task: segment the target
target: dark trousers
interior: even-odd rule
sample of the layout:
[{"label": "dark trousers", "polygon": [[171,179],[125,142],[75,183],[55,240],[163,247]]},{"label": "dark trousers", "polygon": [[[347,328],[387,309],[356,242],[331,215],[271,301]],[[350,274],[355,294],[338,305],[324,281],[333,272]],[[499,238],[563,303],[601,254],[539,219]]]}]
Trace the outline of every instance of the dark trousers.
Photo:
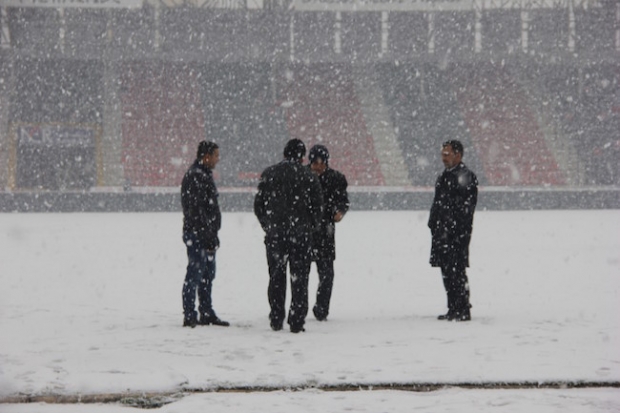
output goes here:
[{"label": "dark trousers", "polygon": [[212,300],[211,295],[213,282],[216,272],[215,252],[209,252],[204,248],[201,245],[195,234],[184,234],[183,239],[187,248],[188,262],[185,280],[183,286],[182,295],[184,315],[186,320],[197,320],[197,314],[195,310],[196,293],[198,295],[199,305],[199,311],[201,318],[207,318],[215,315],[212,306]]},{"label": "dark trousers", "polygon": [[291,290],[292,297],[288,317],[288,324],[293,328],[303,328],[308,310],[308,283],[311,261],[311,243],[308,235],[268,235],[265,240],[270,279],[268,290],[268,298],[271,310],[269,316],[272,326],[282,326],[286,314],[285,307],[287,284],[287,264],[290,268]]},{"label": "dark trousers", "polygon": [[448,266],[442,266],[441,269],[444,286],[447,294],[448,308],[449,313],[454,314],[461,314],[468,313],[470,309],[469,296],[470,296],[468,278],[466,274],[466,266],[459,263],[459,264]]},{"label": "dark trousers", "polygon": [[323,319],[327,317],[329,312],[330,301],[332,293],[334,274],[334,260],[317,260],[316,263],[319,280],[315,305],[313,309],[314,315],[318,318]]}]

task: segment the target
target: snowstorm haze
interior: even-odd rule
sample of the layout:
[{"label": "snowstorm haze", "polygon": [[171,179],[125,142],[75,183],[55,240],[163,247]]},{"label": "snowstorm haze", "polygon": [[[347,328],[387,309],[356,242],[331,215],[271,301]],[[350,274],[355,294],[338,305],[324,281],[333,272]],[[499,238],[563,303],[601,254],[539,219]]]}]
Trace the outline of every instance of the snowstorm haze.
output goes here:
[{"label": "snowstorm haze", "polygon": [[[173,411],[363,412],[420,410],[474,412],[514,411],[611,413],[620,411],[620,277],[620,2],[616,0],[0,0],[0,410],[11,413],[124,412],[134,407]],[[286,142],[300,138],[308,149],[319,143],[329,148],[329,166],[346,176],[350,208],[338,228],[333,297],[328,323],[309,316],[303,335],[270,329],[265,232],[251,210],[262,170],[282,160]],[[442,174],[441,143],[459,139],[464,145],[463,161],[479,180],[473,228],[466,297],[471,286],[471,320],[438,321],[447,303],[440,269],[429,266],[432,238],[428,225],[437,177]],[[215,238],[221,237],[213,295],[215,309],[231,328],[209,325],[183,329],[182,287],[188,260],[179,187],[203,139],[218,143],[220,160],[208,182],[211,205],[217,205]],[[312,263],[309,294],[312,306],[320,276]]]},{"label": "snowstorm haze", "polygon": [[[545,190],[552,199],[556,190],[570,192],[582,208],[618,206],[618,159],[620,144],[620,5],[611,1],[571,1],[481,2],[470,0],[333,1],[309,0],[250,2],[235,1],[41,0],[2,0],[0,27],[0,204],[4,210],[63,210],[124,209],[110,194],[148,193],[176,195],[183,174],[194,158],[197,143],[205,138],[219,143],[223,157],[214,175],[225,199],[245,210],[249,202],[241,198],[255,188],[262,169],[280,160],[285,141],[300,137],[308,147],[319,142],[330,148],[332,167],[345,173],[353,193],[363,193],[352,208],[418,208],[443,167],[438,156],[441,142],[459,138],[465,145],[464,162],[475,171],[486,194]],[[174,209],[175,200],[130,202],[129,209]],[[490,208],[512,208],[512,197],[487,202],[482,196],[481,203]],[[593,192],[609,191],[602,202],[591,202]],[[550,204],[575,208],[574,201],[557,201]],[[373,194],[391,193],[388,204]],[[550,203],[534,202],[531,208],[544,207]],[[43,204],[37,200],[42,193],[49,197]]]}]

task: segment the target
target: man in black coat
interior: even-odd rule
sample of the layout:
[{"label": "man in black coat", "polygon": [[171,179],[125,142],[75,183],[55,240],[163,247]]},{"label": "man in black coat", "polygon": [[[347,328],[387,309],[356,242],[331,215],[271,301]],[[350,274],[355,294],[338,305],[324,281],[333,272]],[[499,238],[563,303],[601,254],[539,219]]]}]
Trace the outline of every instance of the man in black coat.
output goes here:
[{"label": "man in black coat", "polygon": [[442,144],[441,156],[446,170],[439,176],[435,185],[435,194],[428,223],[432,236],[432,245],[430,263],[433,267],[440,267],[447,296],[448,306],[447,314],[438,316],[439,320],[462,321],[469,321],[471,317],[469,298],[470,293],[466,269],[469,265],[469,246],[472,232],[474,211],[477,203],[477,187],[478,183],[476,175],[461,162],[464,151],[462,143],[456,140],[451,140]]},{"label": "man in black coat", "polygon": [[322,212],[323,202],[320,184],[312,172],[301,164],[306,152],[305,144],[300,139],[292,139],[286,145],[284,152],[284,160],[265,169],[261,175],[254,203],[254,211],[265,233],[265,241],[270,278],[268,290],[268,297],[271,310],[269,315],[271,327],[275,332],[282,329],[285,316],[285,304],[287,284],[286,274],[288,265],[290,269],[292,298],[287,321],[291,332],[298,333],[303,331],[308,308],[308,280],[311,262],[311,235],[318,228]]},{"label": "man in black coat", "polygon": [[[212,172],[219,160],[219,146],[213,142],[201,141],[198,146],[196,159],[184,176],[181,187],[181,200],[183,211],[183,240],[187,248],[188,262],[186,275],[182,293],[184,316],[183,326],[194,327],[198,324],[203,325],[211,325],[228,326],[229,323],[218,318],[212,307],[211,291],[216,271],[215,254],[220,244],[218,235],[221,225],[221,214],[218,201],[218,192],[214,181]],[[198,292],[200,320],[195,309],[196,292]]]},{"label": "man in black coat", "polygon": [[312,147],[309,153],[310,168],[318,177],[322,189],[324,204],[323,214],[319,230],[313,234],[313,259],[316,263],[319,280],[315,306],[313,308],[313,312],[317,320],[326,321],[328,317],[334,277],[334,261],[336,257],[335,248],[335,223],[340,222],[348,210],[350,203],[348,198],[346,177],[341,173],[329,167],[329,152],[325,146],[318,144]]}]

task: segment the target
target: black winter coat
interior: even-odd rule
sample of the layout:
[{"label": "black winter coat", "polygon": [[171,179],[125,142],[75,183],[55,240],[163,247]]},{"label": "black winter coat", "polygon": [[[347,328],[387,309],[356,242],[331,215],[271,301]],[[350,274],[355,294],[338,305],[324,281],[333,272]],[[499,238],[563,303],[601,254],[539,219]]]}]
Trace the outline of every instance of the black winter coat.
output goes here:
[{"label": "black winter coat", "polygon": [[211,170],[196,160],[188,170],[184,176],[181,187],[181,201],[184,215],[183,228],[184,235],[193,233],[197,235],[206,250],[215,250],[220,244],[218,236],[218,232],[221,227],[221,214],[218,201],[218,193]]},{"label": "black winter coat", "polygon": [[350,203],[348,198],[347,189],[348,184],[345,176],[341,173],[328,167],[318,178],[322,189],[324,204],[324,210],[320,225],[319,230],[313,234],[313,258],[320,260],[335,260],[336,256],[335,251],[335,226],[334,215],[339,211],[344,214],[348,211]]},{"label": "black winter coat", "polygon": [[266,235],[291,234],[303,234],[308,235],[318,228],[322,214],[323,200],[320,185],[316,176],[300,163],[290,160],[284,160],[265,169],[261,175],[256,196],[254,202],[254,211]]},{"label": "black winter coat", "polygon": [[435,193],[428,224],[432,234],[432,244],[430,264],[435,267],[444,267],[461,264],[469,267],[469,247],[473,226],[473,218],[477,200],[477,187],[478,183],[476,175],[462,163],[450,170],[446,170],[439,176],[435,185]]}]

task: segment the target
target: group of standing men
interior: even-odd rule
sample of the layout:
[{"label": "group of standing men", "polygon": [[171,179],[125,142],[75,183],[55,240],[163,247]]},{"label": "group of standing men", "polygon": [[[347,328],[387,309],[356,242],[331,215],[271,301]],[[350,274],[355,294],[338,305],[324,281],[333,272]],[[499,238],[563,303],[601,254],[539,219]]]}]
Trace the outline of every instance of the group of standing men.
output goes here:
[{"label": "group of standing men", "polygon": [[[282,161],[265,169],[261,175],[254,201],[254,212],[264,231],[269,277],[268,298],[270,306],[270,326],[275,331],[282,330],[285,318],[292,333],[303,332],[308,309],[308,280],[312,261],[316,262],[319,284],[313,313],[318,321],[327,321],[334,278],[335,242],[335,224],[341,221],[349,208],[346,179],[343,174],[329,167],[329,151],[324,145],[314,145],[309,152],[309,166],[302,165],[307,149],[300,139],[291,139],[285,146]],[[468,265],[468,250],[477,198],[477,177],[462,163],[463,147],[459,141],[454,140],[443,143],[441,154],[445,169],[435,185],[435,195],[428,224],[432,235],[431,266],[440,267],[448,300],[448,312],[438,318],[453,321],[467,321],[471,319],[468,281],[465,269]],[[215,277],[215,255],[219,245],[218,232],[221,226],[221,213],[219,208],[217,187],[214,182],[212,172],[219,160],[219,149],[216,143],[203,141],[199,144],[196,159],[183,178],[181,193],[184,218],[183,239],[187,248],[188,264],[183,290],[184,326],[208,325],[229,326],[228,322],[221,320],[213,310],[211,296],[212,283]],[[285,306],[287,286],[287,268],[290,274],[292,296],[287,318]],[[199,301],[197,313],[195,307],[196,293]]]},{"label": "group of standing men", "polygon": [[[329,166],[329,152],[324,145],[314,145],[309,152],[310,166],[302,165],[307,149],[300,139],[292,139],[285,146],[282,161],[265,169],[261,175],[254,203],[254,211],[265,233],[265,242],[269,272],[268,298],[271,310],[269,315],[271,327],[274,331],[282,330],[286,315],[287,266],[290,272],[292,298],[287,320],[291,332],[298,333],[303,331],[308,308],[308,282],[311,262],[316,261],[319,280],[316,302],[312,312],[319,321],[325,321],[328,315],[334,276],[335,244],[335,223],[340,221],[349,209],[346,177]],[[215,252],[219,246],[218,232],[221,226],[221,218],[217,189],[213,180],[212,171],[219,160],[219,149],[215,143],[203,141],[199,145],[196,159],[183,178],[181,194],[184,215],[183,238],[187,248],[188,264],[183,290],[184,326],[209,325],[229,326],[228,322],[219,319],[212,308],[211,289],[215,273]],[[198,313],[195,308],[196,292],[199,300]]]},{"label": "group of standing men", "polygon": [[319,278],[318,297],[312,312],[319,321],[327,320],[334,275],[335,243],[335,222],[340,221],[349,208],[346,177],[328,166],[329,152],[323,145],[316,145],[311,148],[309,156],[310,168],[302,164],[306,151],[304,143],[298,139],[291,139],[284,148],[284,160],[267,168],[261,175],[254,203],[254,211],[265,233],[265,243],[270,277],[268,295],[271,310],[269,315],[271,328],[275,331],[282,330],[285,317],[285,302],[287,286],[287,265],[291,276],[291,302],[287,320],[291,332],[296,333],[303,331],[308,308],[308,279],[312,260],[316,261]]}]

